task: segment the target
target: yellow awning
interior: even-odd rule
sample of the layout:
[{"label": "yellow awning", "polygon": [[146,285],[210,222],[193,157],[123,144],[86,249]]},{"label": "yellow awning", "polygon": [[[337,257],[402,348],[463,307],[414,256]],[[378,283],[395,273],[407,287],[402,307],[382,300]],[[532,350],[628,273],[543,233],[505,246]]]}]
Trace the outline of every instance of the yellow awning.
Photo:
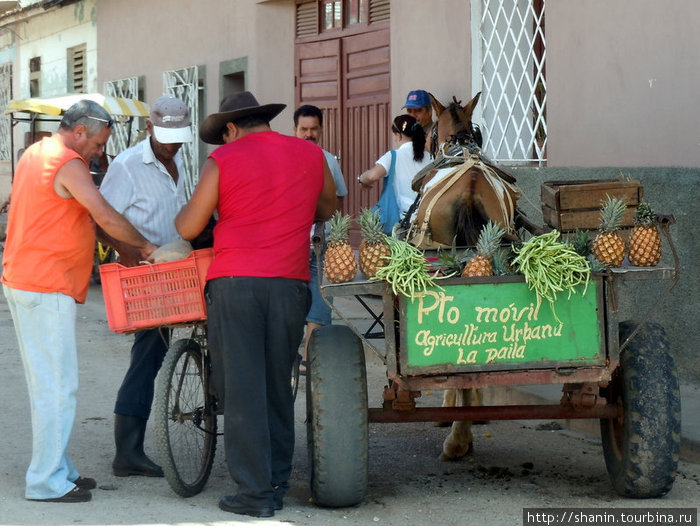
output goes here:
[{"label": "yellow awning", "polygon": [[51,98],[33,98],[9,101],[6,113],[21,112],[58,116],[75,103],[84,99],[89,99],[103,106],[112,116],[125,116],[148,117],[150,110],[148,104],[139,100],[105,96],[98,93],[91,94],[74,94]]}]

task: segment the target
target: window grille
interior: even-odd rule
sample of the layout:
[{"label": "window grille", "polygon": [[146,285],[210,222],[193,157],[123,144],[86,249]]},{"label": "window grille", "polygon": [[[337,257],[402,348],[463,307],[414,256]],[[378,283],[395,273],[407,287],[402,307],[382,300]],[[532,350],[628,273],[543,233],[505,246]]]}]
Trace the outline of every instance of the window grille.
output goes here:
[{"label": "window grille", "polygon": [[163,79],[164,93],[181,99],[189,107],[192,126],[192,132],[195,139],[191,142],[183,144],[180,150],[185,166],[185,193],[188,200],[190,198],[199,178],[199,148],[198,131],[200,99],[200,91],[204,89],[200,84],[199,69],[196,65],[185,68],[163,72]]},{"label": "window grille", "polygon": [[[144,137],[142,131],[145,131],[145,119],[139,118],[135,118],[130,121],[113,127],[112,133],[106,149],[109,155],[115,156],[134,144]],[[104,95],[121,98],[136,99],[142,99],[139,77],[129,77],[127,78],[104,82],[103,87],[104,91]]]},{"label": "window grille", "polygon": [[316,1],[299,4],[296,7],[296,37],[300,38],[318,35],[317,4]]},{"label": "window grille", "polygon": [[29,60],[29,71],[30,97],[36,97],[40,96],[41,88],[41,57],[34,57]]},{"label": "window grille", "polygon": [[87,93],[86,86],[86,47],[84,44],[79,46],[73,47],[68,49],[68,77],[69,81],[68,92],[77,93]]},{"label": "window grille", "polygon": [[313,37],[319,35],[319,30],[324,32],[341,30],[361,25],[365,26],[390,21],[390,0],[297,0],[295,22],[296,38]]},{"label": "window grille", "polygon": [[0,160],[10,160],[11,156],[11,138],[10,134],[12,133],[9,115],[4,115],[4,109],[7,108],[12,97],[12,63],[8,62],[0,65],[0,110],[2,110],[2,114],[0,114]]},{"label": "window grille", "polygon": [[390,17],[390,0],[370,0],[369,7],[369,24],[389,21]]},{"label": "window grille", "polygon": [[544,26],[546,0],[481,0],[472,2],[472,19],[478,26],[478,31],[473,31],[473,82],[476,92],[481,91],[482,95],[473,119],[484,131],[484,152],[495,161],[511,164],[544,164],[546,160],[547,130],[546,121],[545,35]]}]

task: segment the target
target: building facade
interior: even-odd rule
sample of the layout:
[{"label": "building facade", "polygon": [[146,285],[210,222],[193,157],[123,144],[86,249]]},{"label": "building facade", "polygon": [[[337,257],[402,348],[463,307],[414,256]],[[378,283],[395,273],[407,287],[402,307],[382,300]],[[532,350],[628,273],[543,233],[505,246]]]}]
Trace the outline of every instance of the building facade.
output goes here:
[{"label": "building facade", "polygon": [[[698,210],[700,171],[700,114],[692,92],[699,80],[700,47],[694,22],[700,17],[700,4],[695,0],[678,0],[670,4],[651,0],[570,0],[565,2],[541,0],[198,0],[57,0],[33,2],[0,2],[8,10],[0,14],[0,81],[4,87],[0,101],[32,95],[38,77],[40,95],[52,95],[75,88],[70,59],[84,46],[85,89],[139,98],[150,103],[165,92],[183,97],[192,108],[195,124],[214,111],[227,93],[248,89],[263,103],[283,102],[288,108],[272,122],[274,130],[291,134],[293,108],[302,103],[314,103],[325,111],[323,146],[339,157],[350,192],[342,207],[354,215],[377,200],[378,193],[359,192],[354,179],[391,146],[390,121],[401,112],[408,90],[425,89],[445,104],[454,97],[466,103],[476,92],[483,92],[474,117],[484,133],[486,153],[504,166],[512,167],[525,194],[521,207],[536,221],[540,219],[539,186],[544,180],[628,176],[640,179],[646,196],[659,212],[674,213],[678,220],[674,232],[682,263],[692,266],[699,256],[689,223]],[[693,275],[674,292],[666,318],[681,347],[691,348],[697,332],[688,322],[697,303],[698,277]],[[197,142],[185,149],[191,187],[209,148]],[[9,192],[9,163],[5,156],[0,161],[1,199]]]}]

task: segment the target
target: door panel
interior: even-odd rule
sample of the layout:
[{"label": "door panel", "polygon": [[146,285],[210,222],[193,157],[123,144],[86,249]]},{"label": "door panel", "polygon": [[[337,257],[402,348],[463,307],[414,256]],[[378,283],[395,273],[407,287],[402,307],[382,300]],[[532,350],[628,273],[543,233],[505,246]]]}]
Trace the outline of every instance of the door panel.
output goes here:
[{"label": "door panel", "polygon": [[[383,29],[323,41],[297,44],[297,105],[312,104],[321,108],[324,114],[324,127],[321,145],[339,158],[348,190],[343,206],[343,212],[357,217],[361,209],[373,206],[379,198],[380,184],[370,190],[361,190],[355,179],[358,174],[374,165],[375,161],[390,148],[390,72],[389,29]],[[356,247],[360,241],[359,228],[354,223],[351,232],[351,243]]]},{"label": "door panel", "polygon": [[[350,180],[345,210],[356,218],[361,209],[371,207],[378,201],[381,185],[376,185],[369,190],[362,190],[356,182],[357,175],[373,166],[376,161],[390,146],[390,75],[389,30],[378,31],[345,37],[342,44],[343,88],[343,113],[345,120],[342,127],[344,134],[343,142],[344,150],[350,154],[346,156],[343,168],[346,178]],[[359,244],[360,239],[359,230],[355,229],[350,233],[353,245]]]},{"label": "door panel", "polygon": [[340,149],[340,124],[339,114],[341,105],[340,78],[341,73],[340,62],[340,39],[330,40],[300,44],[296,45],[296,107],[305,104],[311,104],[320,108],[323,112],[323,135],[321,139],[321,146],[338,157]]}]

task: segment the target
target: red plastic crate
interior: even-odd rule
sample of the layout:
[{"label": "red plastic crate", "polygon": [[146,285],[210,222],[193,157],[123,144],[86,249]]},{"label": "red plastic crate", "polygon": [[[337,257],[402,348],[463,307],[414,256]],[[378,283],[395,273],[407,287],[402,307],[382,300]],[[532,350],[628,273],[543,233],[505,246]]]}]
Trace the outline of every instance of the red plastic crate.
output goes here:
[{"label": "red plastic crate", "polygon": [[193,251],[186,259],[134,267],[126,267],[118,263],[100,265],[100,275],[109,327],[113,332],[122,333],[161,326],[206,320],[206,307],[203,294],[207,270],[214,256],[213,248]]}]

